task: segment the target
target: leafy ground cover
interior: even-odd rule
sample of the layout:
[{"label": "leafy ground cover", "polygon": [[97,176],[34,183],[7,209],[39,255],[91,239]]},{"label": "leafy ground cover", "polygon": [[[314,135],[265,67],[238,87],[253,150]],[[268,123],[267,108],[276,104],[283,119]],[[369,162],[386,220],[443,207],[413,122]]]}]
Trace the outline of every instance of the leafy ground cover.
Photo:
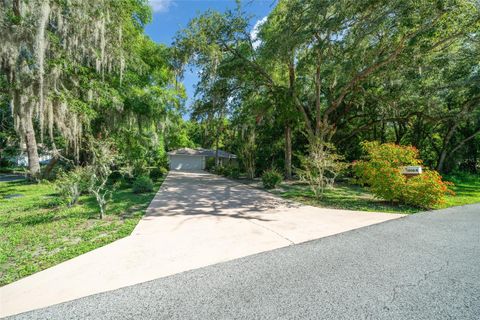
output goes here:
[{"label": "leafy ground cover", "polygon": [[92,196],[86,195],[81,197],[78,205],[70,208],[61,205],[51,183],[32,184],[22,181],[0,182],[0,285],[4,285],[26,276],[50,267],[64,261],[105,245],[130,234],[144,213],[146,208],[163,181],[158,179],[152,192],[141,194],[134,194],[130,188],[118,189],[112,196],[112,200],[108,207],[107,216],[102,220],[98,219],[99,211],[97,204]]},{"label": "leafy ground cover", "polygon": [[[313,193],[306,184],[297,182],[283,184],[272,192],[284,198],[315,206],[330,208],[365,211],[375,211],[395,213],[415,213],[425,210],[412,206],[403,205],[398,203],[392,203],[375,198],[367,189],[359,186],[345,183],[338,183],[331,189],[326,190],[322,198],[316,199]],[[453,182],[455,185],[451,188],[455,193],[455,195],[447,195],[445,199],[445,203],[436,207],[437,209],[480,202],[480,175],[463,174],[459,175],[445,176],[445,180]]]}]

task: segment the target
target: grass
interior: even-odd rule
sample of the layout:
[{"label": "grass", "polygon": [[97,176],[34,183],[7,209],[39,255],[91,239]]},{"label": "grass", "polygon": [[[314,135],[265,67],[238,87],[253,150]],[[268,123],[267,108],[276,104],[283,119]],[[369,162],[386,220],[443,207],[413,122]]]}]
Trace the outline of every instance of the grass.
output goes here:
[{"label": "grass", "polygon": [[480,175],[467,174],[463,173],[458,173],[453,175],[447,175],[444,179],[453,183],[455,185],[450,189],[455,192],[455,195],[448,195],[446,198],[446,202],[442,205],[438,208],[444,208],[453,206],[457,206],[469,204],[476,203],[480,202]]},{"label": "grass", "polygon": [[[313,193],[306,184],[297,182],[292,183],[284,183],[278,189],[271,191],[282,197],[310,205],[321,207],[342,209],[364,211],[371,211],[395,213],[404,213],[409,214],[424,211],[424,209],[416,207],[383,201],[374,197],[367,189],[356,185],[352,185],[345,183],[336,184],[333,188],[325,191],[324,195],[320,199],[316,199]],[[458,174],[456,175],[446,176],[445,180],[455,183],[451,188],[456,194],[445,196],[445,203],[434,208],[436,209],[469,204],[480,202],[480,175],[464,174]]]},{"label": "grass", "polygon": [[290,184],[282,184],[280,188],[272,191],[274,193],[284,198],[300,202],[309,205],[330,208],[362,211],[400,213],[412,213],[419,212],[420,209],[410,206],[403,205],[396,203],[391,203],[377,199],[364,188],[358,186],[345,183],[338,183],[331,189],[326,190],[321,198],[317,200],[307,184],[297,182]]},{"label": "grass", "polygon": [[[33,184],[23,181],[13,181],[11,182],[0,182],[0,286],[4,285],[72,258],[94,249],[105,245],[130,234],[140,219],[162,181],[156,182],[154,192],[142,194],[134,194],[129,187],[116,190],[107,209],[107,216],[102,220],[98,219],[98,207],[93,197],[87,195],[81,197],[78,205],[69,208],[60,204],[52,184],[47,183]],[[22,195],[22,197],[4,198],[9,195]]]},{"label": "grass", "polygon": [[11,174],[25,174],[26,172],[26,168],[24,167],[19,167],[11,166],[9,167],[0,167],[0,173]]}]

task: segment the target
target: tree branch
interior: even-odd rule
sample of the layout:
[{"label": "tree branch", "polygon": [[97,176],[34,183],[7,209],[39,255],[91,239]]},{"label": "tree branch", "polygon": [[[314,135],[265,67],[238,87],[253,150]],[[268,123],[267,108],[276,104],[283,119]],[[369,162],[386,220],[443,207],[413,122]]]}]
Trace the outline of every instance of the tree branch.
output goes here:
[{"label": "tree branch", "polygon": [[478,130],[471,135],[466,138],[459,143],[455,148],[450,151],[447,157],[448,158],[455,152],[461,148],[465,143],[471,140],[476,137],[476,136],[480,134],[480,127]]}]

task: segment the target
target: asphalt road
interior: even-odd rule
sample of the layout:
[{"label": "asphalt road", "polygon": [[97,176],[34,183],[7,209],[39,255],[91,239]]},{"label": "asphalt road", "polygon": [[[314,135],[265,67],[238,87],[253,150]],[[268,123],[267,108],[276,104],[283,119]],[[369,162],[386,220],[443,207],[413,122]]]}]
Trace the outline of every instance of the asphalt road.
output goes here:
[{"label": "asphalt road", "polygon": [[16,319],[377,319],[480,319],[480,204],[415,215],[296,245],[259,254],[92,296],[19,315]]}]

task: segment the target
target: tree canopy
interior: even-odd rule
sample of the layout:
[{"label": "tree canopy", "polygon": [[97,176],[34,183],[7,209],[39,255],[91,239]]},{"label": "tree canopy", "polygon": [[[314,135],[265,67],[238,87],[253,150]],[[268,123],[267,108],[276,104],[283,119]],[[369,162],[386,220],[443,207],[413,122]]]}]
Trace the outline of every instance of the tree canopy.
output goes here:
[{"label": "tree canopy", "polygon": [[[268,16],[254,26],[239,0],[235,8],[222,12],[210,10],[194,17],[185,29],[178,31],[172,46],[157,44],[144,34],[144,26],[151,21],[152,13],[147,0],[103,0],[92,3],[78,0],[2,0],[0,8],[0,128],[0,159],[21,150],[28,154],[30,174],[40,176],[39,152],[51,151],[55,159],[62,158],[77,164],[87,163],[92,156],[86,141],[90,138],[112,140],[122,165],[139,174],[151,167],[166,166],[166,151],[182,147],[224,148],[239,155],[241,167],[252,176],[272,167],[283,168],[286,178],[292,177],[294,167],[302,167],[304,156],[314,152],[334,151],[347,161],[361,158],[361,141],[390,142],[417,146],[426,165],[441,171],[458,169],[475,171],[479,168],[480,138],[480,34],[480,3],[475,0],[404,0],[391,2],[375,0],[279,0]],[[191,106],[186,106],[186,92],[181,82],[183,71],[190,66],[198,70],[199,79]]]},{"label": "tree canopy", "polygon": [[151,20],[151,10],[146,0],[107,0],[91,2],[76,0],[21,1],[17,0],[4,0],[0,8],[0,49],[2,96],[8,103],[2,103],[2,113],[10,112],[13,122],[9,124],[18,135],[20,144],[26,146],[31,175],[40,175],[38,149],[53,150],[55,157],[61,156],[72,159],[77,163],[85,161],[87,146],[84,142],[86,135],[101,139],[114,138],[118,149],[122,150],[126,164],[135,166],[154,154],[164,154],[163,146],[166,118],[174,122],[181,117],[180,113],[185,94],[183,86],[177,81],[171,57],[171,48],[155,43],[143,33],[143,27]]},{"label": "tree canopy", "polygon": [[[215,114],[228,119],[232,129],[243,137],[245,126],[250,126],[266,135],[259,153],[271,148],[273,140],[284,144],[285,159],[279,158],[280,150],[269,150],[267,157],[273,157],[276,164],[285,166],[285,175],[290,176],[292,143],[296,152],[305,152],[314,145],[332,144],[349,159],[359,158],[361,140],[390,141],[418,146],[428,165],[445,171],[477,161],[480,123],[478,96],[478,55],[479,2],[470,0],[452,1],[403,1],[392,2],[378,1],[282,0],[254,33],[241,5],[223,14],[213,11],[207,12],[193,19],[187,29],[179,32],[175,45],[178,51],[178,59],[181,65],[193,64],[200,68],[202,77],[197,89],[200,94],[193,111],[199,114]],[[461,154],[468,148],[476,151]],[[221,103],[211,103],[221,97]],[[284,134],[277,130],[283,126]]]}]

